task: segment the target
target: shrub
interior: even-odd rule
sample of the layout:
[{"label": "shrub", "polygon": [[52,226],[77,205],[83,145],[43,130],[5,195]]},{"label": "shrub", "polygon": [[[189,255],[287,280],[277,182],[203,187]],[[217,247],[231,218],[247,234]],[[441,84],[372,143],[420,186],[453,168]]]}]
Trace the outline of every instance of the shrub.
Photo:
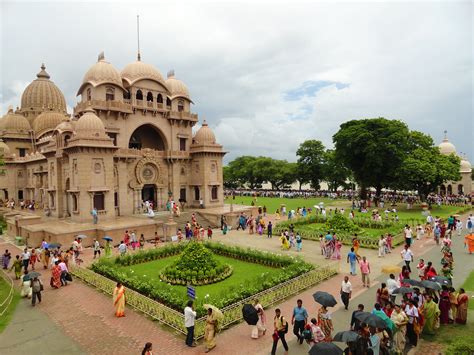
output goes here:
[{"label": "shrub", "polygon": [[458,337],[454,339],[453,340],[449,345],[446,350],[446,354],[449,355],[470,355],[474,354],[474,343],[471,338],[466,339],[465,337]]}]

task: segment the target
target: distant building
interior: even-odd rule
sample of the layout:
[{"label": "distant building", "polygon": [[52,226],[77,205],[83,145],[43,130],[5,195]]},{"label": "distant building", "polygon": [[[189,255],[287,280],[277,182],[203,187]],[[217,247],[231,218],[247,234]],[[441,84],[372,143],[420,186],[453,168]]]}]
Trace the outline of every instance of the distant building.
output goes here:
[{"label": "distant building", "polygon": [[51,81],[44,64],[34,81],[23,92],[20,109],[10,109],[0,120],[0,148],[6,165],[0,179],[0,199],[22,200],[35,200],[41,207],[48,207],[53,217],[83,221],[90,218],[90,211],[96,207],[102,219],[137,213],[144,200],[152,201],[156,209],[164,209],[168,200],[187,200],[187,206],[198,207],[201,201],[205,207],[223,206],[223,186],[222,159],[225,153],[205,121],[193,137],[192,128],[198,121],[198,115],[190,112],[192,102],[187,86],[170,72],[166,80],[155,67],[140,60],[130,63],[120,72],[100,54],[97,62],[87,70],[77,92],[80,99],[69,118],[63,92]]},{"label": "distant building", "polygon": [[442,195],[450,195],[454,194],[459,195],[468,195],[473,192],[472,169],[471,163],[468,161],[466,156],[463,156],[457,153],[455,146],[449,141],[446,135],[442,142],[438,145],[440,152],[444,155],[448,155],[453,154],[460,157],[461,160],[460,165],[460,169],[461,179],[458,181],[449,181],[445,183],[440,186],[438,192]]}]

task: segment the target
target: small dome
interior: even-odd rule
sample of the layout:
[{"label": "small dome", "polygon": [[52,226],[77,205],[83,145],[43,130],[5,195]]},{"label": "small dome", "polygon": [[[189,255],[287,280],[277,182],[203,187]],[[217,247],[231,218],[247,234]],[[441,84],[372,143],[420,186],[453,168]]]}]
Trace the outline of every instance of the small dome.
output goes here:
[{"label": "small dome", "polygon": [[174,71],[170,71],[167,77],[166,84],[171,94],[172,98],[179,97],[183,97],[189,100],[190,100],[190,98],[189,91],[187,87],[182,81],[175,78]]},{"label": "small dome", "polygon": [[35,111],[42,111],[46,109],[53,109],[57,111],[66,112],[66,102],[63,94],[59,88],[50,80],[50,76],[45,70],[45,66],[44,63],[41,67],[41,71],[37,75],[37,79],[30,83],[24,91],[21,100],[21,107],[22,111],[27,111],[32,109]]},{"label": "small dome", "polygon": [[445,155],[456,154],[456,149],[454,145],[450,142],[449,141],[447,137],[445,135],[445,137],[440,145],[438,146],[441,154]]},{"label": "small dome", "polygon": [[37,138],[44,133],[48,131],[54,130],[57,125],[68,119],[64,114],[57,112],[43,112],[37,117],[35,119],[33,123],[33,129]]},{"label": "small dome", "polygon": [[57,125],[54,130],[55,131],[63,132],[70,131],[74,131],[74,125],[73,127],[74,121],[69,120],[65,120]]},{"label": "small dome", "polygon": [[32,129],[27,119],[23,115],[13,112],[13,109],[9,109],[8,113],[0,120],[0,131],[4,131],[13,132],[13,131],[27,133]]},{"label": "small dome", "polygon": [[124,79],[131,85],[140,80],[147,79],[152,80],[166,87],[164,80],[160,72],[153,65],[145,63],[139,60],[129,64],[122,70],[121,75],[123,79]]},{"label": "small dome", "polygon": [[88,84],[92,85],[94,87],[104,84],[112,84],[117,86],[123,89],[121,76],[119,71],[111,64],[105,61],[104,53],[101,53],[98,58],[98,62],[91,66],[84,76],[81,86],[78,91],[77,95],[80,95],[84,87]]},{"label": "small dome", "polygon": [[201,128],[198,130],[193,138],[193,144],[205,145],[212,144],[216,144],[216,140],[215,136],[213,132],[209,127],[206,121],[207,120],[204,120]]},{"label": "small dome", "polygon": [[85,112],[77,121],[75,125],[75,130],[78,135],[87,136],[103,136],[105,133],[105,128],[100,118],[96,115],[94,110],[89,108],[84,111]]},{"label": "small dome", "polygon": [[462,158],[460,164],[460,172],[463,173],[470,173],[472,172],[472,168],[471,164],[466,158]]},{"label": "small dome", "polygon": [[10,149],[6,143],[1,139],[0,140],[0,156],[10,155]]}]

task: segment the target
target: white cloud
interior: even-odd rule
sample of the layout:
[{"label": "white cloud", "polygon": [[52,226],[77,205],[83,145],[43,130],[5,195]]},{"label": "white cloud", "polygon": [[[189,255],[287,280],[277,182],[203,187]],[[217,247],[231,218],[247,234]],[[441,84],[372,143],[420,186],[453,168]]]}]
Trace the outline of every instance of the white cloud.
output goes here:
[{"label": "white cloud", "polygon": [[[114,4],[100,3],[12,4],[3,5],[3,22],[2,61],[2,113],[9,102],[19,103],[19,93],[13,89],[15,82],[24,83],[33,79],[43,61],[56,84],[62,89],[70,107],[75,105],[75,93],[85,72],[95,61],[98,52],[105,50],[106,58],[120,69],[136,58],[135,13],[141,13],[141,44],[143,61],[155,64],[163,74],[173,67],[178,77],[188,84],[195,105],[194,110],[206,119],[229,154],[227,160],[242,154],[258,154],[294,160],[296,147],[305,139],[316,138],[330,146],[332,137],[341,123],[349,119],[381,116],[405,120],[411,128],[425,131],[439,141],[445,128],[458,150],[468,153],[473,161],[472,55],[472,4],[468,2],[454,2],[447,4],[436,2],[353,2],[335,3],[289,2],[263,3],[245,2],[225,4],[201,2],[180,2],[176,4],[164,3]],[[326,81],[350,85],[341,89],[333,85],[323,87],[313,96],[304,95],[295,101],[285,100],[285,93],[298,88],[308,81]],[[32,34],[37,32],[41,40],[32,40]]]}]

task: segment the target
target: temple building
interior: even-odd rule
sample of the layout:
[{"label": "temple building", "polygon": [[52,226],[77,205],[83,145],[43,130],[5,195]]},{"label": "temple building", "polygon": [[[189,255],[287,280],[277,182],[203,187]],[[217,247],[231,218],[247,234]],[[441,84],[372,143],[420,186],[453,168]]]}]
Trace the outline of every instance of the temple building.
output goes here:
[{"label": "temple building", "polygon": [[453,154],[457,156],[461,159],[460,166],[460,170],[461,180],[457,181],[449,181],[439,186],[439,193],[442,195],[470,195],[473,191],[472,171],[472,167],[466,156],[461,154],[458,154],[454,145],[448,140],[447,135],[445,135],[444,139],[438,146],[441,154],[446,155]]},{"label": "temple building", "polygon": [[30,83],[21,96],[21,108],[11,109],[0,119],[0,149],[5,164],[0,179],[0,196],[1,200],[35,201],[38,206],[49,210],[52,217],[65,218],[80,222],[91,219],[91,209],[96,208],[101,219],[132,215],[141,211],[143,201],[152,201],[155,210],[165,209],[168,200],[181,201],[188,207],[223,207],[223,146],[217,143],[214,133],[205,121],[193,136],[192,128],[198,123],[198,115],[191,112],[192,100],[187,86],[170,71],[165,79],[157,68],[138,59],[119,71],[100,54],[96,62],[86,72],[77,92],[79,99],[71,115],[67,111],[66,101],[63,94],[50,78],[43,64],[35,80]]}]

